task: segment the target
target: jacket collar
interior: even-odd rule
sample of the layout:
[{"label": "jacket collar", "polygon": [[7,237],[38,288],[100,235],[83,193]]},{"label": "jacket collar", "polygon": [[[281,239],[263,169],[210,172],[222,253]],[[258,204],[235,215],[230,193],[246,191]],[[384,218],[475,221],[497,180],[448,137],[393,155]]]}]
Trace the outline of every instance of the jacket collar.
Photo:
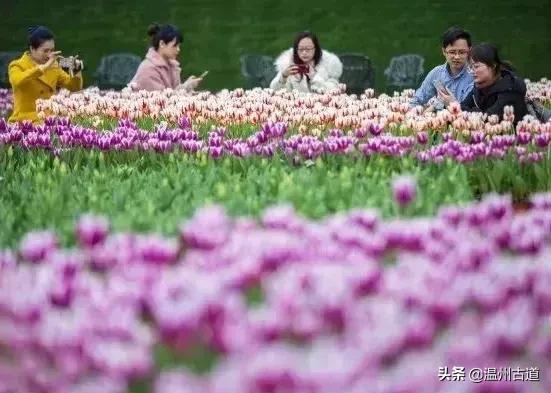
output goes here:
[{"label": "jacket collar", "polygon": [[30,55],[28,51],[25,51],[19,60],[19,62],[25,69],[31,68],[37,65],[34,61]]},{"label": "jacket collar", "polygon": [[179,62],[176,60],[168,60],[168,61],[161,56],[153,47],[149,47],[148,51],[146,54],[146,59],[147,59],[152,62],[155,66],[168,68],[172,68],[172,67],[176,68],[180,66]]},{"label": "jacket collar", "polygon": [[450,65],[446,62],[443,64],[450,78],[455,79],[463,77],[467,72],[467,67],[465,64],[459,73],[455,75],[452,75],[451,72]]},{"label": "jacket collar", "polygon": [[489,95],[494,94],[505,92],[515,92],[522,95],[526,95],[526,86],[523,80],[519,78],[512,72],[508,70],[502,70],[500,77],[494,84],[482,89],[476,89],[485,95]]}]

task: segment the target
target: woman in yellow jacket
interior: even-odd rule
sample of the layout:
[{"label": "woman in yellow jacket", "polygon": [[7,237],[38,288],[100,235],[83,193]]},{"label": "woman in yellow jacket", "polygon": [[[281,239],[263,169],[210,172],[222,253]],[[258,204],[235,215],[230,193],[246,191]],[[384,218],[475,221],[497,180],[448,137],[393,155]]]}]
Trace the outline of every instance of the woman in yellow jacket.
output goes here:
[{"label": "woman in yellow jacket", "polygon": [[55,50],[54,36],[50,30],[42,26],[36,26],[28,29],[29,37],[29,51],[25,52],[22,57],[11,62],[8,69],[9,80],[12,87],[14,100],[13,112],[9,119],[10,123],[28,120],[36,123],[40,121],[36,111],[36,99],[46,99],[55,94],[58,88],[62,87],[72,91],[82,90],[83,82],[81,71],[83,65],[81,60],[75,60],[71,75],[60,68],[57,61],[61,52]]}]

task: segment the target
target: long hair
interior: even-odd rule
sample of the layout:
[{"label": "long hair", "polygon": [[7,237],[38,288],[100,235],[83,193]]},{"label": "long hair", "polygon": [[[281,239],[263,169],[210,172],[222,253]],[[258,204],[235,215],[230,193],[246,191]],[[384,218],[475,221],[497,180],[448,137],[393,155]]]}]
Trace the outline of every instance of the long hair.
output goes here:
[{"label": "long hair", "polygon": [[300,41],[305,38],[310,38],[315,46],[314,62],[316,66],[320,61],[322,56],[322,52],[321,47],[319,41],[317,37],[314,33],[307,31],[298,33],[294,41],[293,48],[293,62],[296,64],[303,64],[303,62],[300,58],[298,54],[298,46]]}]

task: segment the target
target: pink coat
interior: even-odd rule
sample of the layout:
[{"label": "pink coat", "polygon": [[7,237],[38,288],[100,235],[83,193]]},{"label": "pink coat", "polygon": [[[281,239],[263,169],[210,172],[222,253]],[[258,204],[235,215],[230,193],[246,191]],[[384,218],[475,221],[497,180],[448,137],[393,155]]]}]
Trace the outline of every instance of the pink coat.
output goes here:
[{"label": "pink coat", "polygon": [[166,61],[154,48],[150,48],[147,53],[145,58],[141,63],[138,68],[135,75],[129,85],[131,87],[136,90],[162,90],[166,88],[177,88],[181,82],[180,74],[181,70],[179,62],[175,60]]}]

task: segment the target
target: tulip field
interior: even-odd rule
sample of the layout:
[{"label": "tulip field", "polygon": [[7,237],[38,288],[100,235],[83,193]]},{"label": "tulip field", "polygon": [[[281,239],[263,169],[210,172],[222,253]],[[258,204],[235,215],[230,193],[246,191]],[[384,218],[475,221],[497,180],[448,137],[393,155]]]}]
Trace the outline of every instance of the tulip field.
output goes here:
[{"label": "tulip field", "polygon": [[[0,122],[0,393],[23,392],[100,393],[543,393],[551,391],[551,124],[527,116],[514,127],[512,108],[506,108],[503,118],[463,112],[457,104],[435,114],[407,105],[413,91],[378,96],[370,89],[360,96],[343,95],[342,88],[319,96],[264,89],[187,93],[168,90],[161,92],[107,92],[90,88],[78,93],[63,92],[36,104],[43,124]],[[527,83],[529,97],[551,108],[551,80]],[[11,92],[0,89],[0,118],[11,112]]]}]

